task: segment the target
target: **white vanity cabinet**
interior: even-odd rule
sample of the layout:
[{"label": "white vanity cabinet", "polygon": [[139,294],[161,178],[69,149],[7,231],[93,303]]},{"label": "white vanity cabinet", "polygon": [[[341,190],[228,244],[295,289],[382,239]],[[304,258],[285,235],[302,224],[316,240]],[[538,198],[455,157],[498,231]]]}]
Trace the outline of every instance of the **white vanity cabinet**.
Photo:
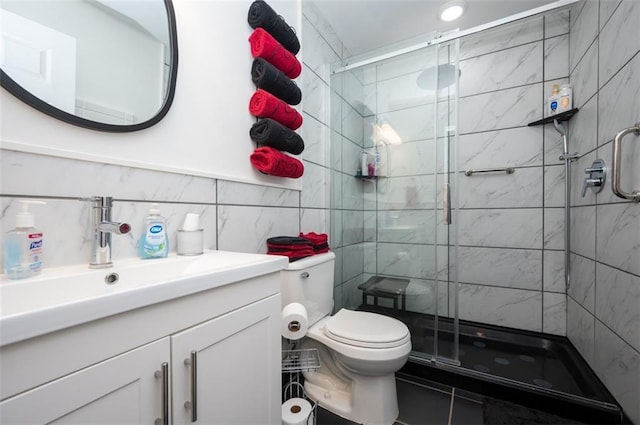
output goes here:
[{"label": "white vanity cabinet", "polygon": [[19,424],[129,424],[145,423],[151,424],[162,414],[162,377],[155,377],[155,373],[163,362],[169,362],[170,341],[168,337],[157,341],[43,385],[21,394],[0,402],[0,423],[8,425]]},{"label": "white vanity cabinet", "polygon": [[0,347],[0,423],[4,425],[57,423],[92,424],[179,424],[192,422],[192,415],[197,414],[197,423],[210,425],[249,424],[281,424],[281,358],[279,273],[270,273],[118,314]]},{"label": "white vanity cabinet", "polygon": [[279,424],[281,420],[281,358],[279,314],[274,317],[273,311],[280,311],[280,296],[274,296],[202,324],[173,336],[171,342],[173,401],[173,424],[188,424],[194,421],[205,424]]}]

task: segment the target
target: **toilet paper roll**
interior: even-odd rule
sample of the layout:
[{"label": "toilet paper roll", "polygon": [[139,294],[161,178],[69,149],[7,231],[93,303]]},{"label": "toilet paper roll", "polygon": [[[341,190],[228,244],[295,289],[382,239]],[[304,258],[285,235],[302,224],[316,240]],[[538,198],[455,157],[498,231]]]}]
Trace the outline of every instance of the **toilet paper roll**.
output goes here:
[{"label": "toilet paper roll", "polygon": [[294,302],[286,305],[282,311],[281,333],[283,337],[293,340],[301,339],[306,334],[308,327],[308,319],[306,309],[302,304]]},{"label": "toilet paper roll", "polygon": [[313,421],[309,421],[312,414],[312,406],[308,401],[302,398],[292,398],[282,404],[282,425],[305,425],[308,423],[313,423]]}]

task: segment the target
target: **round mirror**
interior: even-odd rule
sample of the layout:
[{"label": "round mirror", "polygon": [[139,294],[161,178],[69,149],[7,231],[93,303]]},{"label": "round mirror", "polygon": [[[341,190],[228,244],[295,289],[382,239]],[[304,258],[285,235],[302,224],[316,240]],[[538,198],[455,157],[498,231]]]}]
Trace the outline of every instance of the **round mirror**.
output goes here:
[{"label": "round mirror", "polygon": [[147,128],[159,122],[167,113],[174,98],[178,60],[175,16],[171,0],[2,0],[0,7],[2,34],[0,49],[0,84],[8,91],[31,106],[56,118],[82,127],[111,132],[129,132]]}]

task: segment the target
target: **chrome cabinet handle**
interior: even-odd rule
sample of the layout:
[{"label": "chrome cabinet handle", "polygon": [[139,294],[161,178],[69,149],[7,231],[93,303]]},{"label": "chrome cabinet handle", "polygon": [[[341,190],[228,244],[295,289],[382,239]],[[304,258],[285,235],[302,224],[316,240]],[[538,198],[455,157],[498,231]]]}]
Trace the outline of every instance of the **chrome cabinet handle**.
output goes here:
[{"label": "chrome cabinet handle", "polygon": [[185,365],[191,365],[191,384],[190,388],[191,400],[184,403],[185,409],[191,409],[191,422],[197,422],[197,351],[191,351],[190,358],[184,360]]},{"label": "chrome cabinet handle", "polygon": [[161,370],[154,373],[154,377],[162,379],[162,417],[155,420],[155,425],[169,425],[169,366],[167,362],[163,362],[161,365]]},{"label": "chrome cabinet handle", "polygon": [[631,193],[624,192],[620,187],[620,180],[621,172],[620,168],[621,164],[621,144],[622,140],[625,136],[633,133],[637,136],[640,136],[640,122],[635,124],[635,126],[625,129],[617,133],[613,141],[613,148],[612,177],[612,190],[618,197],[636,202],[640,202],[640,190],[636,190]]}]

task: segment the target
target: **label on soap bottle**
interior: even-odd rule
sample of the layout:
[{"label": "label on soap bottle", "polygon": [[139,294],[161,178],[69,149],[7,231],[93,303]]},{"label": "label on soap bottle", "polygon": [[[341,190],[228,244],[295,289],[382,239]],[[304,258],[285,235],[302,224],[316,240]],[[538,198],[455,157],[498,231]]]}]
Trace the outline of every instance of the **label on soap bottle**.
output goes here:
[{"label": "label on soap bottle", "polygon": [[167,256],[168,252],[166,233],[163,224],[159,223],[153,223],[148,226],[141,248],[143,258],[162,258]]},{"label": "label on soap bottle", "polygon": [[42,267],[42,257],[43,233],[32,233],[27,235],[28,243],[27,251],[28,253],[28,266],[31,271],[34,272],[40,271]]}]

